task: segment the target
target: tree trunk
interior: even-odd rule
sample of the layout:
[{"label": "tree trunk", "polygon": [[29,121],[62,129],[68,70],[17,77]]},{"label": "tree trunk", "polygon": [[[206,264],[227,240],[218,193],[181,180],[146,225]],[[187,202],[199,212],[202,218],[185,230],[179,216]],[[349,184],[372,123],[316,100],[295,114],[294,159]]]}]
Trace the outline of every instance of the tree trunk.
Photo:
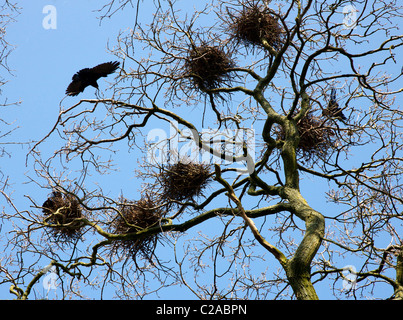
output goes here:
[{"label": "tree trunk", "polygon": [[311,263],[319,248],[324,234],[325,226],[325,220],[322,214],[312,209],[297,190],[290,188],[285,188],[285,197],[288,199],[295,209],[295,214],[300,218],[305,221],[306,231],[303,239],[297,249],[293,257],[288,261],[285,269],[288,280],[297,298],[301,300],[317,300],[318,297],[311,281]]},{"label": "tree trunk", "polygon": [[296,259],[291,259],[288,264],[286,270],[287,277],[295,295],[298,300],[317,300],[319,299],[314,288],[310,279],[310,268],[305,265],[300,265],[299,261],[295,260]]},{"label": "tree trunk", "polygon": [[394,290],[394,299],[397,300],[403,300],[403,249],[401,249],[397,257],[396,274],[396,284]]}]

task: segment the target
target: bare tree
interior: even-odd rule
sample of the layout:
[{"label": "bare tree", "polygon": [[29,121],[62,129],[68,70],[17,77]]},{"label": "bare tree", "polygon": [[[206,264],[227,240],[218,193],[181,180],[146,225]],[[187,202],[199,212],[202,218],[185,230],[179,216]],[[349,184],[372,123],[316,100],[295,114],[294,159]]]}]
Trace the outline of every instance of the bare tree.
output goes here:
[{"label": "bare tree", "polygon": [[[1,99],[0,104],[0,110],[7,108],[13,107],[21,103],[20,101],[10,101],[6,98],[2,98],[4,94],[3,90],[8,81],[7,78],[12,74],[12,70],[8,64],[8,58],[15,47],[7,40],[7,29],[10,24],[15,22],[16,18],[19,14],[19,8],[16,3],[13,3],[9,1],[5,1],[0,7],[0,44],[1,48],[0,55],[0,95]],[[4,157],[11,157],[12,155],[9,147],[12,145],[22,144],[26,144],[26,142],[18,142],[12,139],[12,134],[18,129],[13,118],[12,120],[6,118],[3,113],[0,118],[0,159]],[[9,172],[2,167],[0,167],[0,193],[5,195],[10,192],[9,185]],[[0,203],[0,208],[4,209],[3,203]],[[0,223],[0,231],[2,230],[2,226]]]},{"label": "bare tree", "polygon": [[[172,0],[156,2],[156,11],[149,25],[138,23],[134,29],[119,34],[116,45],[109,50],[123,63],[115,84],[95,99],[85,99],[66,107],[62,105],[55,127],[29,151],[38,176],[31,179],[40,186],[49,189],[49,199],[31,199],[33,210],[19,210],[8,197],[10,208],[3,212],[3,217],[16,223],[7,244],[13,251],[1,264],[3,283],[11,285],[10,291],[21,299],[31,297],[37,282],[53,266],[65,297],[85,297],[87,287],[98,287],[102,296],[113,287],[118,298],[142,297],[172,286],[185,286],[198,298],[222,299],[237,298],[262,299],[274,298],[319,299],[315,288],[329,283],[335,296],[403,298],[402,187],[400,179],[402,171],[402,113],[397,102],[402,75],[396,59],[403,43],[398,28],[403,11],[396,1],[335,1],[331,3],[314,1],[279,2],[243,0],[213,1],[189,14],[180,10]],[[104,175],[113,176],[117,164],[131,162],[137,157],[140,165],[136,177],[144,182],[137,199],[111,197]],[[52,155],[41,154],[41,147],[50,141],[62,144]],[[335,100],[328,110],[332,88],[336,94],[337,109],[346,117],[335,116]],[[28,266],[23,263],[24,252],[31,252],[36,260]],[[168,128],[172,134],[158,139],[155,128]],[[319,213],[313,199],[328,201],[326,209]],[[17,265],[17,271],[5,268],[6,263]],[[378,291],[388,285],[389,297]],[[179,143],[192,152],[180,152]],[[49,263],[46,269],[36,267],[45,261]],[[96,185],[90,181],[94,176],[101,180]],[[253,126],[254,140],[247,136]],[[112,13],[113,1],[106,7]]]},{"label": "bare tree", "polygon": [[[11,75],[11,70],[8,64],[7,59],[10,54],[14,48],[12,44],[9,43],[6,37],[6,31],[9,24],[15,21],[15,19],[19,12],[19,8],[13,3],[7,1],[0,6],[0,44],[1,48],[0,55],[0,97],[3,93],[3,86],[7,83],[6,76]],[[12,123],[6,119],[0,118],[0,157],[7,155],[9,155],[6,149],[7,142],[4,140],[16,129],[12,127]],[[0,102],[0,108],[2,108],[17,104],[16,102],[9,102],[6,98]],[[3,174],[0,168],[0,181],[3,181]]]}]

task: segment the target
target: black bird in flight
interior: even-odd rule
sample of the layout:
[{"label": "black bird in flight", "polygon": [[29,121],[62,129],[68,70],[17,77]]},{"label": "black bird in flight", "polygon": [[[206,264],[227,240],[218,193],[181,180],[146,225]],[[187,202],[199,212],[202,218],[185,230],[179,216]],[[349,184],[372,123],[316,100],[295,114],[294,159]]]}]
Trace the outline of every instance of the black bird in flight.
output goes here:
[{"label": "black bird in flight", "polygon": [[336,100],[336,92],[335,88],[332,88],[331,91],[330,98],[327,109],[323,110],[323,115],[326,116],[340,120],[347,120],[347,119],[344,115]]},{"label": "black bird in flight", "polygon": [[75,96],[84,91],[85,88],[90,85],[98,89],[97,80],[102,77],[105,77],[118,69],[120,62],[114,61],[116,62],[108,62],[100,64],[92,68],[85,68],[79,71],[72,77],[72,81],[69,85],[66,90],[66,94],[70,96]]}]

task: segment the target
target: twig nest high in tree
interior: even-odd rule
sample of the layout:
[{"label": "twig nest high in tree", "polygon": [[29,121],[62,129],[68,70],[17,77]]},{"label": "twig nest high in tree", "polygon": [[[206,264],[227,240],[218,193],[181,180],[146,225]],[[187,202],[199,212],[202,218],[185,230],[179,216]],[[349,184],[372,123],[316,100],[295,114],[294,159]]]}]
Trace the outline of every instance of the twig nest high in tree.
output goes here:
[{"label": "twig nest high in tree", "polygon": [[[328,151],[333,149],[337,142],[337,138],[335,130],[325,125],[325,123],[322,118],[315,116],[309,113],[297,122],[297,126],[300,137],[300,140],[297,149],[302,158],[301,160],[307,161],[314,160],[315,157],[327,155]],[[286,138],[282,126],[277,131],[277,138],[282,140]]]},{"label": "twig nest high in tree", "polygon": [[197,47],[192,48],[185,63],[185,75],[191,77],[196,88],[202,90],[209,90],[221,87],[228,84],[232,77],[230,69],[234,67],[235,65],[231,58],[230,53],[224,51],[223,47],[212,46],[204,43]]},{"label": "twig nest high in tree", "polygon": [[51,196],[42,204],[42,211],[45,215],[44,222],[49,224],[54,237],[64,239],[64,240],[75,239],[81,237],[81,230],[84,225],[84,223],[78,219],[83,218],[81,206],[76,198],[68,194],[64,195],[60,192],[52,192]]},{"label": "twig nest high in tree", "polygon": [[263,40],[274,49],[276,50],[280,48],[283,41],[283,30],[278,21],[278,17],[269,8],[259,5],[255,2],[247,2],[247,4],[243,4],[242,10],[235,13],[236,14],[229,13],[229,31],[232,33],[232,37],[239,42],[243,43],[246,47],[251,46],[256,47],[265,48]]},{"label": "twig nest high in tree", "polygon": [[202,195],[203,190],[211,180],[211,171],[209,166],[205,164],[178,162],[163,169],[158,176],[158,180],[162,187],[162,198],[167,201],[173,200],[178,201],[182,201],[191,200],[195,197]]},{"label": "twig nest high in tree", "polygon": [[[126,199],[121,199],[121,203],[119,206],[120,213],[114,221],[114,233],[123,235],[132,233],[136,233],[145,229],[159,225],[164,214],[162,207],[149,195],[147,194],[137,201],[129,201]],[[128,255],[132,256],[134,261],[138,253],[139,253],[145,258],[151,261],[154,250],[156,246],[159,235],[155,234],[156,235],[146,236],[140,238],[123,240],[119,240],[114,243],[116,248],[121,248],[125,250]]]}]

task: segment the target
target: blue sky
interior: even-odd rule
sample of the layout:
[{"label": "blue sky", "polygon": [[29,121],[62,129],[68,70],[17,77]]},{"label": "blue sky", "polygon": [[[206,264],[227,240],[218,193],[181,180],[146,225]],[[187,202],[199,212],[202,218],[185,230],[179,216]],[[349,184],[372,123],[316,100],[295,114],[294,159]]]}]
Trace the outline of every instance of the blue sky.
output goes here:
[{"label": "blue sky", "polygon": [[[20,127],[8,138],[10,142],[24,143],[40,140],[53,126],[59,113],[60,102],[73,74],[81,68],[94,66],[100,63],[117,59],[107,51],[107,42],[114,46],[118,33],[134,26],[135,9],[129,6],[123,11],[119,12],[110,19],[99,20],[100,13],[95,11],[101,8],[102,1],[91,0],[79,1],[45,0],[23,1],[21,12],[16,21],[7,28],[7,40],[16,47],[7,60],[13,75],[6,78],[10,81],[3,89],[3,95],[10,101],[21,101],[20,105],[0,108],[0,117]],[[36,199],[45,199],[49,191],[29,181],[29,177],[34,177],[31,160],[26,164],[26,154],[29,149],[28,145],[18,144],[6,146],[11,156],[0,157],[0,167],[10,178],[12,197],[21,210],[31,203],[23,196],[27,194]],[[113,177],[95,177],[92,182],[101,184],[105,182],[106,194],[116,198],[122,192],[131,197],[136,197],[141,184],[134,178],[133,165],[139,160],[134,151],[119,162],[120,170],[114,173]],[[303,194],[314,209],[327,211],[331,207],[321,191],[329,189],[327,182],[309,179],[302,177]],[[45,5],[53,5],[57,11],[57,29],[45,29],[42,23],[47,14],[42,12]],[[95,88],[89,87],[78,97],[69,97],[63,100],[63,106],[68,107],[79,101],[80,98],[94,98]],[[187,290],[178,288],[162,292],[160,298],[193,298]],[[150,14],[154,5],[144,0],[141,4],[141,18],[144,12]],[[331,298],[329,289],[320,285],[317,292],[321,298]],[[201,225],[201,232],[215,231],[214,221]],[[52,154],[54,146],[51,139],[41,150],[45,154]],[[263,272],[270,262],[274,269],[278,266],[267,256],[267,261],[256,268]],[[101,90],[106,90],[112,77],[98,81]],[[186,111],[189,120],[200,121],[200,114]],[[9,298],[8,289],[3,286],[0,290],[0,298]],[[337,207],[331,206],[332,210],[342,212],[342,206]],[[140,46],[135,53],[141,56]],[[164,253],[169,260],[169,249]],[[354,261],[347,261],[346,264],[354,264]],[[122,146],[123,153],[128,151]]]},{"label": "blue sky", "polygon": [[[106,46],[108,41],[113,41],[120,29],[133,24],[130,13],[119,15],[119,19],[105,20],[100,26],[99,14],[95,10],[100,8],[97,1],[30,1],[25,3],[18,18],[18,22],[11,24],[8,30],[8,40],[16,47],[9,58],[9,64],[14,76],[9,77],[10,83],[5,87],[4,92],[9,101],[23,101],[18,107],[3,108],[2,114],[9,122],[13,122],[21,128],[15,132],[12,138],[19,142],[28,142],[40,140],[53,126],[58,116],[60,102],[65,95],[65,90],[75,72],[85,67],[90,67],[106,61],[115,60],[114,56],[107,52]],[[51,3],[57,11],[57,24],[56,29],[45,29],[42,24],[47,15],[42,12],[43,8]],[[25,158],[23,154],[27,151],[27,146],[22,152],[18,152],[22,148],[18,146],[10,161],[23,172],[30,169],[24,167]],[[84,98],[93,98],[95,90],[88,89],[80,96]],[[63,106],[69,106],[80,101],[76,98],[68,98],[64,101]],[[107,82],[101,80],[100,85],[103,90],[108,86]],[[49,151],[53,152],[51,146]]]}]

